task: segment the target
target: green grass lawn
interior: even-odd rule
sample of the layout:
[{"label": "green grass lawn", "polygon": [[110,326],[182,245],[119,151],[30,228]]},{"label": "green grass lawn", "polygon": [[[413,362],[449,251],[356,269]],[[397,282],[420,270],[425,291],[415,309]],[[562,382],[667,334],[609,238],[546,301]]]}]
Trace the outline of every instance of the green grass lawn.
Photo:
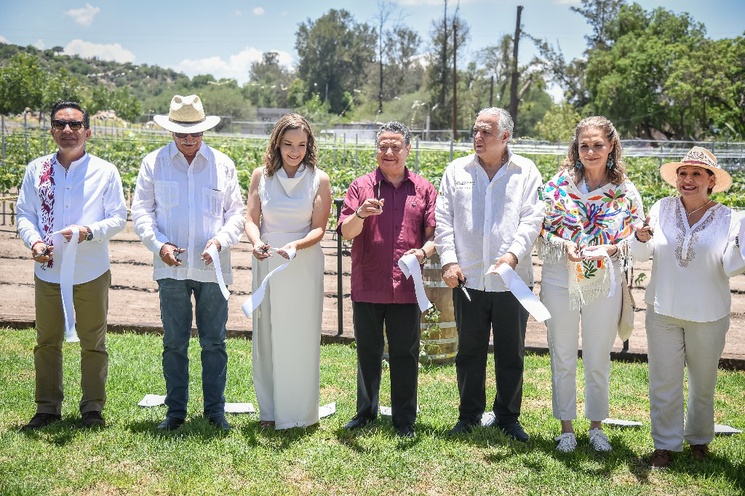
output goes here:
[{"label": "green grass lawn", "polygon": [[[649,471],[646,460],[652,449],[648,415],[647,364],[613,363],[611,390],[611,417],[642,421],[642,428],[605,427],[615,451],[598,455],[588,446],[587,420],[577,421],[578,449],[569,455],[554,450],[559,424],[551,415],[550,369],[548,356],[528,355],[526,365],[522,423],[532,439],[526,444],[511,441],[494,428],[479,428],[469,435],[451,437],[446,433],[456,422],[458,399],[454,366],[424,367],[420,371],[419,394],[420,412],[415,440],[397,439],[389,419],[385,417],[360,433],[347,433],[342,426],[354,415],[356,374],[355,350],[351,346],[327,345],[321,349],[321,403],[336,402],[338,412],[313,428],[270,431],[260,429],[257,415],[228,415],[233,428],[227,435],[216,431],[201,416],[202,406],[198,341],[191,341],[191,396],[187,423],[174,433],[160,433],[155,427],[165,416],[165,407],[143,408],[136,405],[146,393],[165,394],[160,362],[161,338],[130,334],[109,336],[110,370],[106,411],[107,428],[90,431],[80,428],[79,401],[79,346],[65,343],[65,399],[62,421],[37,432],[21,433],[18,429],[34,415],[33,331],[0,330],[0,495],[75,494],[424,494],[450,495],[471,494],[745,494],[745,440],[742,435],[715,437],[709,461],[693,462],[687,447],[666,471]],[[721,372],[716,397],[716,422],[745,429],[745,372]],[[228,340],[229,366],[226,399],[230,402],[256,402],[251,379],[251,342],[239,339]],[[487,405],[494,399],[493,368],[490,356]],[[389,404],[388,375],[385,371],[381,403]]]}]

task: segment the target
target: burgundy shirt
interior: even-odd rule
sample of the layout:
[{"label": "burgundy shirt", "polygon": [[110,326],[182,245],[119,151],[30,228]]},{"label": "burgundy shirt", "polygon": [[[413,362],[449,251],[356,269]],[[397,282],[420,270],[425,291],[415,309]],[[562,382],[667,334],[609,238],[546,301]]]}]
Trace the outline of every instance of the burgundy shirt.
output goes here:
[{"label": "burgundy shirt", "polygon": [[435,206],[436,190],[430,182],[405,168],[403,180],[397,188],[387,181],[377,167],[373,172],[355,179],[349,186],[336,230],[341,236],[341,225],[348,216],[354,215],[357,208],[368,198],[385,198],[382,215],[366,217],[361,233],[354,238],[352,248],[351,297],[354,302],[377,303],[416,303],[413,280],[405,278],[398,266],[398,259],[411,248],[421,248],[424,243],[424,228],[435,226]]}]

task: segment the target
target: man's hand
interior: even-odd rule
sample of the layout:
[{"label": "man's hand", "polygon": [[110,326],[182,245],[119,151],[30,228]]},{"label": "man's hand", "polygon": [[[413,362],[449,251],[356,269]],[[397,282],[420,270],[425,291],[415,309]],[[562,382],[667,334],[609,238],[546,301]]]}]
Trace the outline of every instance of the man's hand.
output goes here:
[{"label": "man's hand", "polygon": [[510,252],[507,252],[495,262],[494,267],[497,268],[502,264],[506,262],[514,271],[518,263],[518,259],[517,256]]},{"label": "man's hand", "polygon": [[167,243],[162,246],[159,255],[161,260],[169,266],[180,266],[181,262],[179,258],[180,254],[185,252],[186,250],[178,247],[171,243]]},{"label": "man's hand", "polygon": [[88,230],[86,226],[78,225],[71,225],[66,228],[60,231],[60,235],[61,233],[67,241],[70,241],[72,237],[72,228],[75,227],[79,228],[78,242],[81,243],[86,240],[88,234]]},{"label": "man's hand", "polygon": [[458,264],[456,263],[450,263],[443,266],[442,271],[442,276],[443,280],[449,288],[456,288],[460,281],[465,281],[465,278]]},{"label": "man's hand", "polygon": [[357,217],[364,219],[368,217],[382,214],[383,210],[384,199],[367,198],[359,207],[356,212]]},{"label": "man's hand", "polygon": [[207,251],[211,244],[215,246],[218,252],[222,251],[221,250],[221,244],[217,239],[213,238],[214,239],[209,240],[204,249],[201,255],[201,259],[204,261],[205,265],[209,265],[213,262],[212,258]]},{"label": "man's hand", "polygon": [[53,251],[54,247],[46,244],[42,242],[36,242],[31,250],[32,254],[32,259],[36,262],[41,263],[45,263],[53,258]]}]

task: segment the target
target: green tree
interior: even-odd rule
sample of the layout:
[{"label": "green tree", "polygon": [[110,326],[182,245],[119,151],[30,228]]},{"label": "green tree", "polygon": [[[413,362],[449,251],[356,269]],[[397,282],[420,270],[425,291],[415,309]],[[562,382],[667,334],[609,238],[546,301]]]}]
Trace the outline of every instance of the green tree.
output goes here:
[{"label": "green tree", "polygon": [[8,65],[0,68],[0,114],[8,115],[23,113],[27,107],[33,110],[42,110],[44,102],[44,89],[48,75],[41,68],[37,57],[20,51],[11,58]]},{"label": "green tree", "polygon": [[265,52],[262,56],[262,60],[251,64],[249,82],[243,86],[243,94],[254,106],[259,107],[285,108],[289,106],[289,95],[290,85],[293,79],[293,74],[291,70],[280,65],[278,52]]},{"label": "green tree", "polygon": [[[448,129],[452,127],[453,65],[453,49],[462,54],[469,35],[469,25],[460,17],[458,10],[450,17],[447,11],[447,0],[445,0],[443,18],[433,20],[431,30],[431,46],[427,76],[427,84],[434,109],[431,114],[431,124],[433,128],[441,128]],[[455,45],[453,40],[455,30]]]},{"label": "green tree", "polygon": [[576,110],[574,106],[568,102],[564,101],[557,105],[553,105],[544,115],[540,122],[536,124],[537,137],[556,143],[570,141],[573,136],[575,128],[581,119],[580,115]]},{"label": "green tree", "polygon": [[330,112],[340,114],[350,106],[349,95],[355,89],[361,89],[369,73],[369,66],[374,59],[376,36],[374,30],[367,25],[357,23],[348,11],[332,9],[317,20],[301,23],[296,34],[295,47],[299,56],[298,75],[306,84],[306,99],[317,93],[323,101],[329,103]]}]

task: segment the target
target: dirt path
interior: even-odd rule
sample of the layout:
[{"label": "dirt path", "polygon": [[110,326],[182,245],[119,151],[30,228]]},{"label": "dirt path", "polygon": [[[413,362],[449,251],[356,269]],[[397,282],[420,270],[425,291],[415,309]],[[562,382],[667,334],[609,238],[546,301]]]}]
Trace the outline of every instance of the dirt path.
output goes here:
[{"label": "dirt path", "polygon": [[[111,329],[158,330],[160,326],[157,286],[152,279],[152,256],[135,235],[130,221],[125,230],[111,241],[112,275],[109,322]],[[33,280],[33,262],[28,255],[28,251],[16,236],[15,226],[0,226],[0,326],[29,327],[33,325],[34,315]],[[241,334],[251,330],[251,321],[243,315],[240,306],[250,293],[251,283],[251,255],[248,242],[243,241],[233,253],[234,283],[231,287],[230,308],[228,328],[231,335]],[[337,300],[337,241],[330,233],[321,242],[326,257],[323,326],[324,339],[330,341],[336,336],[338,327]],[[723,358],[745,363],[745,274],[731,279],[732,297],[732,318]],[[639,307],[635,315],[635,330],[630,340],[629,353],[644,356],[646,352],[643,291],[645,283],[634,289],[633,294]],[[353,339],[350,293],[350,257],[344,255],[342,267],[343,295],[343,332],[341,336],[345,341]],[[526,345],[537,350],[546,350],[546,327],[530,318]],[[537,284],[535,291],[540,291],[540,261],[534,256],[535,277]],[[651,264],[636,264],[635,275],[646,271],[648,282]],[[622,343],[618,339],[613,351],[621,351]]]}]

